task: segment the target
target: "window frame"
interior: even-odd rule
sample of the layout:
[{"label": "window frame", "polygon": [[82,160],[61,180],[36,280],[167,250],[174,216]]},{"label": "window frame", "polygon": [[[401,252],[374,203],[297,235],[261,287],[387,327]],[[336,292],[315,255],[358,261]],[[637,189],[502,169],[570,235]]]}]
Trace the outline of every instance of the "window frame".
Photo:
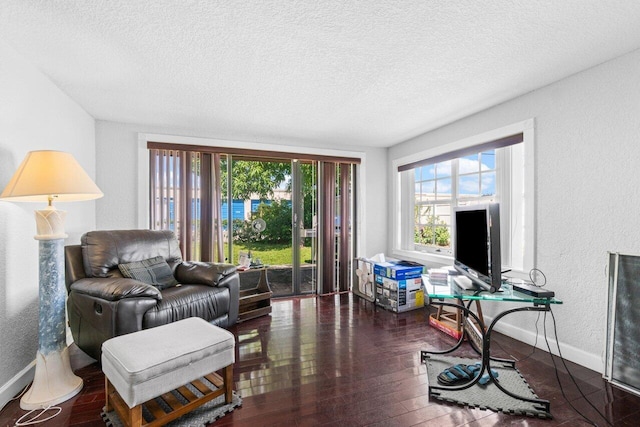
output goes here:
[{"label": "window frame", "polygon": [[[511,167],[499,167],[500,180],[506,187],[502,188],[499,196],[501,200],[501,232],[502,240],[514,258],[508,267],[517,273],[526,273],[535,266],[535,195],[534,120],[530,119],[493,130],[396,159],[391,162],[392,198],[400,209],[391,209],[391,257],[415,261],[430,265],[452,265],[453,257],[451,253],[425,252],[406,249],[413,246],[414,227],[402,227],[403,223],[414,224],[413,209],[413,200],[409,206],[403,206],[402,193],[414,194],[414,179],[400,179],[401,174],[398,169],[425,159],[429,159],[472,147],[518,133],[522,133],[523,137],[521,158],[510,161]],[[521,191],[524,196],[513,204],[511,199],[514,191]],[[523,168],[523,174],[511,174],[513,168]],[[513,251],[517,248],[522,248],[522,251]]]},{"label": "window frame", "polygon": [[[435,200],[424,205],[434,206],[434,214],[437,210],[437,206],[449,206],[448,215],[449,219],[447,227],[451,236],[452,229],[453,207],[471,202],[473,204],[491,203],[501,200],[503,194],[505,194],[510,190],[504,184],[504,179],[499,179],[497,175],[503,175],[503,170],[511,168],[509,147],[492,149],[496,154],[494,168],[484,172],[481,168],[471,172],[461,170],[460,159],[471,156],[467,155],[449,160],[451,170],[449,175],[443,176],[450,181],[450,190],[449,197],[442,197],[437,191],[437,182],[443,178],[434,177],[436,191]],[[491,173],[495,174],[496,186],[495,194],[489,196],[460,194],[460,178],[466,176],[476,176],[478,180],[478,190],[481,191],[483,174]],[[453,256],[453,246],[442,248],[416,243],[414,238],[413,242],[401,242],[401,246],[405,246],[408,251],[412,245],[414,250],[421,253],[441,254],[447,256]],[[415,168],[406,171],[407,175],[401,178],[411,181],[415,184],[432,180],[415,180]],[[406,194],[409,199],[411,210],[415,212],[416,205],[410,204],[416,202],[415,197]],[[438,162],[416,167],[423,167],[437,165],[444,162]],[[484,149],[473,154],[480,158],[479,154],[488,152]],[[414,219],[413,234],[416,224]],[[503,259],[511,260],[503,255]],[[401,197],[405,196],[402,192]]]}]

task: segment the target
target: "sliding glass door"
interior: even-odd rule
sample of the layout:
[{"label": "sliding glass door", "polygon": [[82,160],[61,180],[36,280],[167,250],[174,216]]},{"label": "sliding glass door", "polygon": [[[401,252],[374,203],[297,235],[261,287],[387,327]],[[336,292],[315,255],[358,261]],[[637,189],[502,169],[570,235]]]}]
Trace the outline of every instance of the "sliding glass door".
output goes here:
[{"label": "sliding glass door", "polygon": [[293,214],[292,218],[293,264],[293,294],[312,294],[317,292],[317,173],[317,162],[310,162],[292,161],[292,186]]},{"label": "sliding glass door", "polygon": [[275,296],[283,296],[345,292],[351,288],[351,264],[354,254],[356,160],[348,158],[331,158],[282,153],[189,146],[190,151],[182,151],[183,146],[149,142],[150,156],[150,225],[152,229],[170,229],[176,232],[185,259],[231,263],[240,267],[247,289],[259,281],[250,277],[265,271]]},{"label": "sliding glass door", "polygon": [[[316,193],[315,176],[315,162],[304,163],[294,160],[248,158],[239,156],[228,156],[222,166],[224,183],[228,175],[227,191],[223,191],[222,209],[223,227],[225,231],[228,262],[254,270],[266,269],[268,278],[274,297],[315,293],[315,235],[314,222]],[[245,282],[253,280],[258,273],[247,272],[242,275]]]}]

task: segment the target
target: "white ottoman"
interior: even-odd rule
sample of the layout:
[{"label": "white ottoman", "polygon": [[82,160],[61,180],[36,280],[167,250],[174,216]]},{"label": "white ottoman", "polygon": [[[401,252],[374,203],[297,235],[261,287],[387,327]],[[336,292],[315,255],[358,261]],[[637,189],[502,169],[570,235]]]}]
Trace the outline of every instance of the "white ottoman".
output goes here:
[{"label": "white ottoman", "polygon": [[[102,344],[102,369],[105,375],[106,411],[116,410],[124,424],[131,426],[152,425],[163,425],[224,393],[226,403],[232,402],[234,350],[235,342],[234,335],[201,319],[194,317],[165,325],[112,338]],[[154,416],[154,421],[145,424],[142,415],[142,404]],[[173,410],[168,413],[153,399],[160,396]],[[174,397],[172,389],[181,394],[189,403],[184,404]],[[200,398],[186,387],[189,383],[199,391]],[[207,382],[216,386],[210,387]],[[221,375],[215,372],[221,370]]]}]

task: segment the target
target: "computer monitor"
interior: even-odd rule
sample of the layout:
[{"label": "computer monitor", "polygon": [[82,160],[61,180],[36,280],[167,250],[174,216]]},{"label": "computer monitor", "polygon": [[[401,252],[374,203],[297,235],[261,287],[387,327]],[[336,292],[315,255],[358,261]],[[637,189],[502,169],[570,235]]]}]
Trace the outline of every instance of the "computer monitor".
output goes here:
[{"label": "computer monitor", "polygon": [[453,228],[454,242],[454,268],[459,272],[470,279],[480,289],[495,292],[501,287],[500,226],[499,203],[487,204],[458,207],[454,208]]}]

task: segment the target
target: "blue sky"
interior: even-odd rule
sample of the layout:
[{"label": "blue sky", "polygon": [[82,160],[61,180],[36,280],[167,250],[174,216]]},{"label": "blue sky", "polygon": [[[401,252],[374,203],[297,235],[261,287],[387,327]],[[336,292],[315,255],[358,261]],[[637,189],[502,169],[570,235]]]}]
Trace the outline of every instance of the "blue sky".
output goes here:
[{"label": "blue sky", "polygon": [[[477,155],[466,156],[459,159],[459,183],[458,190],[460,195],[486,195],[495,194],[496,186],[495,163],[495,151],[482,153],[480,157]],[[450,194],[451,190],[451,161],[446,161],[440,163],[416,168],[415,172],[416,188],[416,193],[425,194],[434,194],[436,185],[439,194]],[[421,186],[418,181],[424,181]]]}]

